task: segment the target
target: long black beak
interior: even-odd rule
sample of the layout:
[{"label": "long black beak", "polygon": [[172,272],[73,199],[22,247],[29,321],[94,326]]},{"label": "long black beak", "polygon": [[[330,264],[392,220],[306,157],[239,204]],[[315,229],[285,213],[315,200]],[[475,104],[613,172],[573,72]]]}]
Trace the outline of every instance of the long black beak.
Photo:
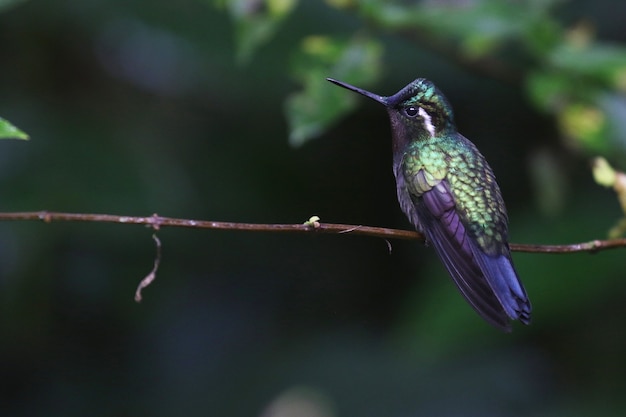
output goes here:
[{"label": "long black beak", "polygon": [[331,78],[327,78],[327,82],[328,81],[342,87],[360,94],[376,101],[386,106],[387,106],[387,97],[378,95],[362,89],[340,81]]}]

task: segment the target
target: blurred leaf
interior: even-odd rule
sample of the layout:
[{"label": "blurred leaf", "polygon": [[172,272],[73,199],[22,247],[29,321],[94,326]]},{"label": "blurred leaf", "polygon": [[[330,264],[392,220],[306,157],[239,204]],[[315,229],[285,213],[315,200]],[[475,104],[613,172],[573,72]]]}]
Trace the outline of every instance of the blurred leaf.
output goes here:
[{"label": "blurred leaf", "polygon": [[554,25],[546,24],[545,16],[556,1],[522,2],[503,2],[495,0],[481,0],[470,2],[421,2],[411,6],[396,2],[389,2],[374,0],[359,1],[360,10],[367,18],[388,29],[396,30],[425,31],[440,38],[453,38],[460,42],[462,52],[472,58],[482,57],[490,53],[506,41],[514,39],[523,40],[527,37],[532,37],[535,42],[539,39],[553,39]]},{"label": "blurred leaf", "polygon": [[525,29],[523,41],[529,55],[540,60],[555,47],[558,43],[562,41],[563,35],[563,30],[559,23],[549,16],[547,11],[542,11],[536,19],[528,24]]},{"label": "blurred leaf", "polygon": [[609,150],[607,139],[609,131],[609,127],[606,115],[597,105],[581,102],[573,102],[565,105],[563,109],[557,116],[560,130],[566,137],[573,141],[573,144],[593,152],[599,152],[603,153]]},{"label": "blurred leaf", "polygon": [[592,90],[583,85],[578,81],[573,79],[566,73],[549,70],[537,70],[528,74],[526,81],[526,90],[531,100],[536,107],[548,113],[556,113],[562,109],[573,97],[584,98],[590,98],[592,95]]},{"label": "blurred leaf", "polygon": [[1,118],[0,119],[0,139],[15,139],[28,140],[29,136],[25,133],[17,128],[6,120]]},{"label": "blurred leaf", "polygon": [[527,78],[526,90],[535,106],[544,111],[555,116],[562,136],[568,139],[574,147],[595,154],[599,153],[606,155],[617,150],[622,154],[626,154],[626,143],[623,138],[626,137],[626,97],[622,94],[609,90],[601,84],[575,74],[570,71],[561,71],[548,70],[532,72]]},{"label": "blurred leaf", "polygon": [[573,43],[563,43],[552,51],[547,58],[550,65],[556,68],[560,71],[570,75],[579,75],[592,78],[605,85],[622,91],[626,91],[626,48],[620,46],[598,43],[581,44]]},{"label": "blurred leaf", "polygon": [[601,157],[596,157],[592,162],[592,173],[595,181],[600,185],[607,187],[613,187],[615,183],[616,179],[616,172],[606,159]]},{"label": "blurred leaf", "polygon": [[592,82],[586,81],[568,72],[561,72],[549,69],[540,71],[535,71],[529,74],[526,81],[526,89],[529,96],[536,107],[556,117],[558,126],[562,136],[569,140],[570,146],[594,153],[605,153],[610,150],[612,141],[617,138],[615,134],[620,131],[620,118],[626,110],[626,105],[622,111],[618,102],[611,95],[607,95],[604,88]]},{"label": "blurred leaf", "polygon": [[290,129],[289,140],[292,145],[299,146],[322,132],[332,123],[355,106],[356,98],[327,82],[326,78],[330,76],[361,86],[366,86],[376,79],[380,73],[382,50],[380,43],[367,38],[360,37],[349,41],[342,41],[326,37],[312,36],[305,39],[294,60],[293,75],[304,84],[304,90],[289,97],[286,103],[286,114]]},{"label": "blurred leaf", "polygon": [[[601,157],[596,157],[592,163],[592,171],[594,179],[598,184],[607,187],[611,187],[615,191],[623,213],[626,214],[626,174],[620,171],[615,170],[608,162],[607,160]],[[608,234],[609,238],[616,238],[626,233],[626,218],[623,218],[618,221],[616,225],[611,228]]]},{"label": "blurred leaf", "polygon": [[614,239],[619,238],[625,235],[626,233],[626,218],[621,218],[623,219],[618,220],[616,224],[610,229],[607,235],[609,239]]},{"label": "blurred leaf", "polygon": [[240,62],[244,63],[248,61],[257,48],[270,40],[278,29],[283,21],[293,10],[297,4],[297,0],[214,0],[215,4],[220,7],[226,7],[230,13],[234,21],[235,25],[237,48],[237,57]]}]

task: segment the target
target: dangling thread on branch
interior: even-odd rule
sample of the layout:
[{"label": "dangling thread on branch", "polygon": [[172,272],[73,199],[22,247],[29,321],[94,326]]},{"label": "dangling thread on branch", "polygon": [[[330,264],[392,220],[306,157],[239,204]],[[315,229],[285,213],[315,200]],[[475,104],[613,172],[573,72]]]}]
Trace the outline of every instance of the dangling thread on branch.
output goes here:
[{"label": "dangling thread on branch", "polygon": [[153,268],[150,272],[139,284],[136,290],[135,296],[134,298],[137,303],[141,302],[142,297],[141,291],[148,286],[154,281],[156,277],[156,273],[159,267],[161,258],[161,240],[157,237],[156,232],[152,235],[156,248],[156,253]]}]

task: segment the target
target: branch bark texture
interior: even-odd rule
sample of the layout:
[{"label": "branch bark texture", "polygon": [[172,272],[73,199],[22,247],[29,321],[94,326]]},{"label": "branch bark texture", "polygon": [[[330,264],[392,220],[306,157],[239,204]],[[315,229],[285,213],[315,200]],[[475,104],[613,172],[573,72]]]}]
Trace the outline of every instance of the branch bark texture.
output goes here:
[{"label": "branch bark texture", "polygon": [[[266,224],[229,222],[185,219],[165,217],[155,214],[145,217],[99,214],[68,213],[44,211],[35,212],[10,212],[0,213],[0,221],[34,220],[49,223],[55,221],[96,222],[145,225],[157,230],[163,227],[182,227],[186,228],[275,233],[304,233],[342,234],[375,237],[386,239],[396,239],[424,241],[424,236],[420,233],[413,231],[358,225],[321,223],[313,218],[303,224]],[[626,247],[626,238],[603,240],[593,240],[579,243],[556,245],[545,245],[510,243],[511,251],[534,253],[565,253],[588,252],[592,253],[602,250]]]}]

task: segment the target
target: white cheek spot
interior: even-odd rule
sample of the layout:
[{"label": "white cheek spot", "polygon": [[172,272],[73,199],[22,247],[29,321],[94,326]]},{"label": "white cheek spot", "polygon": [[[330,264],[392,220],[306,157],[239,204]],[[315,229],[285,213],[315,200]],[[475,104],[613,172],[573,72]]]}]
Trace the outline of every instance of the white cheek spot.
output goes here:
[{"label": "white cheek spot", "polygon": [[433,125],[431,116],[421,107],[419,107],[418,112],[418,114],[422,117],[424,124],[424,126],[429,133],[431,137],[435,137],[435,126]]}]

